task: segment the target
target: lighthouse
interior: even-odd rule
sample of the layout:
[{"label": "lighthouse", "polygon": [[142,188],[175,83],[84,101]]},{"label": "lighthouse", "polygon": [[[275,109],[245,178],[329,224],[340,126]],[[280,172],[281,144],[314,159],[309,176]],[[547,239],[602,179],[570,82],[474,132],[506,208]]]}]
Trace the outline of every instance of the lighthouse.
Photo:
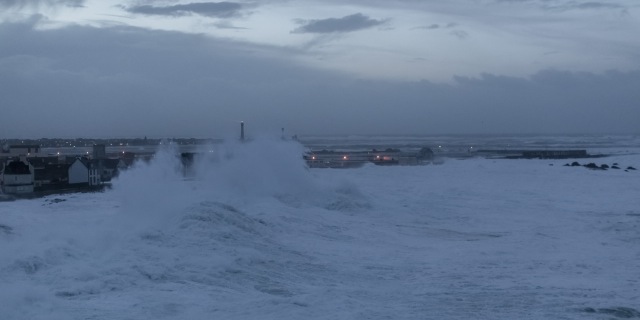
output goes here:
[{"label": "lighthouse", "polygon": [[241,121],[240,126],[240,141],[243,142],[244,142],[245,138],[244,131],[244,123],[245,122]]}]

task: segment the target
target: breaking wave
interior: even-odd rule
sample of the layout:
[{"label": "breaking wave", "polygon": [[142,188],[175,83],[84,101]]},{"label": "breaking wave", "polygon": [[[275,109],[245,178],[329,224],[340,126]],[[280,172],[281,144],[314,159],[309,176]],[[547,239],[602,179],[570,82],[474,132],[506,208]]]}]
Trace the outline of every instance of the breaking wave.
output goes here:
[{"label": "breaking wave", "polygon": [[113,193],[122,200],[123,206],[121,213],[135,225],[140,223],[148,227],[148,222],[161,221],[166,218],[175,217],[175,213],[194,203],[205,201],[213,201],[230,205],[266,202],[276,200],[289,206],[316,206],[334,210],[356,210],[369,208],[370,203],[354,184],[344,180],[332,181],[320,180],[307,168],[302,156],[305,148],[298,143],[266,137],[261,137],[246,143],[229,142],[224,144],[203,147],[201,152],[195,154],[186,168],[175,146],[167,145],[158,151],[154,158],[149,162],[139,162],[114,182]]},{"label": "breaking wave", "polygon": [[[1,238],[19,238],[25,250],[10,246],[0,247],[0,255],[11,257],[0,265],[5,283],[1,299],[0,313],[8,319],[79,319],[115,316],[125,313],[134,318],[153,316],[169,318],[173,316],[202,319],[212,312],[211,303],[194,303],[207,297],[217,300],[216,306],[235,313],[253,300],[262,301],[264,296],[291,297],[306,290],[302,284],[329,272],[328,267],[289,244],[288,234],[296,238],[318,226],[300,227],[300,219],[320,219],[322,214],[361,211],[370,207],[368,200],[355,185],[341,180],[320,181],[306,166],[302,158],[304,148],[297,143],[267,138],[260,138],[246,143],[229,143],[205,147],[192,158],[193,162],[186,167],[176,146],[166,145],[148,162],[139,162],[114,181],[112,190],[99,194],[54,202],[47,200],[40,210],[60,208],[59,217],[42,216],[44,224],[30,228],[28,223],[16,226],[1,224]],[[185,301],[175,302],[170,297],[171,292],[193,292],[204,297],[182,296]],[[92,207],[94,203],[109,203],[101,208]],[[264,305],[257,307],[272,310],[274,306]],[[303,306],[305,301],[291,301]],[[189,303],[197,305],[186,309]]]}]

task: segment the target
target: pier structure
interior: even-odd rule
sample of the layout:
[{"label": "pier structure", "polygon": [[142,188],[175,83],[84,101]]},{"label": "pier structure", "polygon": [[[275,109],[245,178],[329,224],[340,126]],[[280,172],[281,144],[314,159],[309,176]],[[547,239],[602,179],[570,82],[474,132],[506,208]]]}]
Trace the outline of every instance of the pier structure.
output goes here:
[{"label": "pier structure", "polygon": [[303,157],[310,168],[351,168],[360,167],[367,163],[372,163],[376,165],[419,165],[429,163],[433,158],[433,152],[428,148],[423,148],[416,152],[404,152],[398,149],[389,149],[383,150],[378,150],[374,149],[367,151],[350,150],[346,151],[319,150],[307,152]]},{"label": "pier structure", "polygon": [[500,149],[498,150],[486,149],[476,151],[479,155],[499,157],[510,159],[559,159],[582,158],[588,158],[599,157],[596,155],[587,154],[587,150],[581,149],[553,149],[543,150],[521,149]]}]

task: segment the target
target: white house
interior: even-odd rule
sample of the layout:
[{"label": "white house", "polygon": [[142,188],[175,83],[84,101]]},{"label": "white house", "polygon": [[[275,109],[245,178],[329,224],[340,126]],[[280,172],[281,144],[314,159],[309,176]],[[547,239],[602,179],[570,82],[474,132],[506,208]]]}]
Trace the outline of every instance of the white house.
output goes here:
[{"label": "white house", "polygon": [[77,184],[86,184],[90,186],[94,186],[101,185],[102,183],[99,167],[97,164],[85,158],[77,158],[70,166],[68,170],[69,174],[69,181],[68,179],[70,185]]}]

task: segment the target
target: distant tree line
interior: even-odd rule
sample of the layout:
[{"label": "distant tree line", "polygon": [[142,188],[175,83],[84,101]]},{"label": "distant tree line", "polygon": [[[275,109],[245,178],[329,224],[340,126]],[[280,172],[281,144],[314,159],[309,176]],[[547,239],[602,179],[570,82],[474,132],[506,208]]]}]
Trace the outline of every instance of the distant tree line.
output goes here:
[{"label": "distant tree line", "polygon": [[107,146],[141,146],[158,145],[165,140],[180,145],[191,145],[206,144],[220,142],[220,140],[210,139],[183,138],[158,139],[143,137],[145,138],[123,138],[111,139],[89,138],[77,138],[73,139],[59,138],[20,139],[4,139],[0,140],[0,147],[5,149],[10,145],[37,145],[43,148],[70,147],[89,147],[98,144],[103,144]]}]

